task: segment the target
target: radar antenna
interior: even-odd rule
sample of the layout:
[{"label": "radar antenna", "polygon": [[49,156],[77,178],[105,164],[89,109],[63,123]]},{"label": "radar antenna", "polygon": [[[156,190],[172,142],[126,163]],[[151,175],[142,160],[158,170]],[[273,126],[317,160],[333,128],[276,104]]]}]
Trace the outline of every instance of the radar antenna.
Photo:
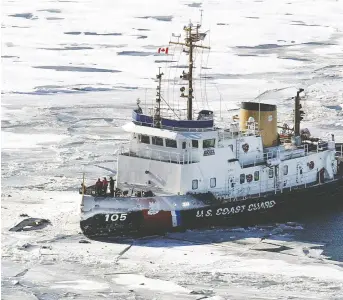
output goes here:
[{"label": "radar antenna", "polygon": [[[199,31],[201,24],[194,25],[190,22],[188,26],[184,26],[185,36],[185,42],[183,43],[178,41],[176,42],[170,41],[169,44],[181,45],[188,48],[188,51],[186,51],[189,55],[189,60],[188,73],[183,72],[180,78],[188,81],[188,94],[184,95],[185,88],[183,87],[179,90],[182,92],[180,97],[187,98],[187,119],[192,121],[192,104],[194,96],[193,95],[193,63],[194,63],[193,59],[194,49],[199,48],[210,49],[210,47],[196,44],[202,40],[206,37],[206,33],[200,33]],[[201,22],[202,20],[202,11],[201,13]]]},{"label": "radar antenna", "polygon": [[165,73],[161,73],[161,67],[159,67],[159,72],[156,76],[157,80],[158,78],[158,83],[156,95],[156,105],[154,119],[154,123],[155,127],[160,128],[161,128],[161,111],[160,113],[161,106],[160,108],[161,100],[161,85],[162,77],[164,74]]}]

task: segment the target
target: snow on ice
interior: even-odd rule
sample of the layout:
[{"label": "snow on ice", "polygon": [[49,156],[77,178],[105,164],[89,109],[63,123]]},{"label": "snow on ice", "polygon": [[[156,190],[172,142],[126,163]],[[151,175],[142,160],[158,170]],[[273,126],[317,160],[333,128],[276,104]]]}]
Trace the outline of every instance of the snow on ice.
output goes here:
[{"label": "snow on ice", "polygon": [[[89,183],[115,168],[115,150],[128,139],[120,127],[129,120],[136,100],[140,96],[143,108],[152,101],[155,90],[154,77],[160,65],[169,79],[164,82],[164,96],[172,107],[181,107],[185,104],[178,100],[180,64],[180,50],[169,46],[169,55],[158,54],[157,49],[168,45],[170,34],[179,33],[183,25],[200,19],[199,9],[203,9],[203,28],[211,30],[208,35],[212,49],[210,54],[197,52],[203,68],[196,70],[197,78],[196,110],[202,107],[214,109],[219,123],[229,119],[243,101],[256,99],[278,105],[278,118],[291,121],[292,99],[298,87],[306,89],[304,123],[313,133],[321,135],[328,130],[335,134],[337,140],[343,141],[342,86],[343,6],[341,0],[293,1],[181,1],[149,2],[129,0],[118,3],[109,0],[47,1],[18,1],[3,1],[2,10],[2,162],[1,240],[2,244],[2,299],[9,299],[213,299],[338,299],[343,293],[343,279],[342,264],[328,259],[323,255],[319,245],[292,241],[292,231],[302,229],[301,224],[276,224],[254,228],[201,230],[136,240],[78,243],[84,239],[79,228],[79,187],[83,171]],[[48,219],[52,224],[37,230],[14,232],[8,230],[28,217]]]}]

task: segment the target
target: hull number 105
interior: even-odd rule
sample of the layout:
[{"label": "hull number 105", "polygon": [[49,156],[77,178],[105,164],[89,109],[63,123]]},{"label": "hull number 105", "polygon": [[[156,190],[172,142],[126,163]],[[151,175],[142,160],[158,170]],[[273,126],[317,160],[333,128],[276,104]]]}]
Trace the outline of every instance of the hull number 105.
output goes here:
[{"label": "hull number 105", "polygon": [[127,213],[121,213],[117,214],[106,214],[105,217],[106,222],[113,221],[111,222],[121,221],[125,221],[127,217]]}]

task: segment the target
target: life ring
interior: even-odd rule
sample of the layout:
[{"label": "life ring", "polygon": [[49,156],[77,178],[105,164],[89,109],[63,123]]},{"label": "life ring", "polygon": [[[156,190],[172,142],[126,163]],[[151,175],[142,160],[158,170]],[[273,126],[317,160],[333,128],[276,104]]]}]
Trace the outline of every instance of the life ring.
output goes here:
[{"label": "life ring", "polygon": [[252,174],[248,174],[247,176],[246,174],[246,178],[247,182],[251,183],[249,182],[251,182],[253,178]]},{"label": "life ring", "polygon": [[249,151],[249,145],[250,144],[246,143],[242,145],[242,148],[245,153]]},{"label": "life ring", "polygon": [[314,168],[314,162],[312,161],[311,160],[308,164],[309,169],[313,170],[312,169]]}]

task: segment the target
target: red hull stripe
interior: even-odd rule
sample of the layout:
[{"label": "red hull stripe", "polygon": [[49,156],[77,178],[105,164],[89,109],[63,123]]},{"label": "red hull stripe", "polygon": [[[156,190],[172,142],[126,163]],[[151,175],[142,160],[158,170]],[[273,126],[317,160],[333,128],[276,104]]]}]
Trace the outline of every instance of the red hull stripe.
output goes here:
[{"label": "red hull stripe", "polygon": [[163,229],[172,228],[173,226],[172,215],[170,211],[159,211],[155,213],[154,211],[148,210],[143,210],[144,224],[142,225],[146,228],[159,228]]}]

